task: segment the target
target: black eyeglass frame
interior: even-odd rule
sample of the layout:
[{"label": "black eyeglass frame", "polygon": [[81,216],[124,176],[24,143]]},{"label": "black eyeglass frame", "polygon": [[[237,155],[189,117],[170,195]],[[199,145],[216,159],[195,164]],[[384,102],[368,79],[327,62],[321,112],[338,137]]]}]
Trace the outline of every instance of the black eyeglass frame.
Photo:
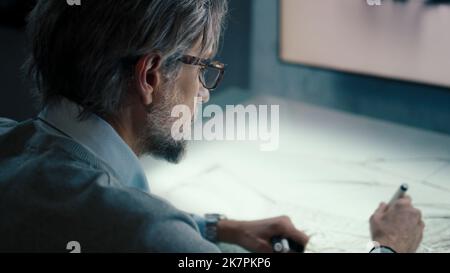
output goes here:
[{"label": "black eyeglass frame", "polygon": [[[226,65],[220,62],[188,55],[184,55],[178,60],[185,64],[189,65],[200,66],[201,68],[201,72],[202,72],[199,76],[200,81],[204,87],[210,91],[212,91],[216,89],[219,85],[223,79],[225,74],[226,69]],[[203,73],[206,68],[209,68],[214,69],[219,71],[219,75],[216,80],[213,86],[207,86],[207,85],[204,78],[203,77]]]}]

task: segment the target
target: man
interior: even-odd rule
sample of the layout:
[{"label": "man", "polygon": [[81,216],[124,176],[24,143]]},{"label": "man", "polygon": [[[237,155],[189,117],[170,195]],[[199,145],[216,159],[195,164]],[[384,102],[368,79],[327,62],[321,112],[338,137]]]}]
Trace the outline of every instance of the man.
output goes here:
[{"label": "man", "polygon": [[[149,154],[164,158],[171,162],[179,162],[184,152],[186,144],[171,137],[171,128],[175,120],[171,116],[172,107],[183,104],[193,110],[195,97],[205,101],[209,100],[209,91],[217,87],[223,75],[224,65],[210,60],[217,51],[223,21],[227,11],[227,0],[122,0],[82,1],[80,6],[70,6],[59,0],[39,1],[30,16],[28,28],[32,52],[28,64],[42,102],[42,111],[35,119],[20,123],[4,119],[0,119],[0,251],[64,251],[68,241],[79,241],[82,252],[220,252],[214,242],[229,242],[255,252],[272,252],[271,238],[278,236],[289,238],[303,246],[308,243],[308,236],[295,228],[291,221],[285,216],[257,221],[237,221],[224,219],[216,215],[209,215],[205,218],[184,213],[151,193],[137,157]],[[414,252],[419,245],[423,230],[420,212],[412,207],[410,198],[403,198],[390,208],[382,203],[371,219],[372,238],[382,245],[399,252]],[[379,251],[391,251],[386,247]]]}]

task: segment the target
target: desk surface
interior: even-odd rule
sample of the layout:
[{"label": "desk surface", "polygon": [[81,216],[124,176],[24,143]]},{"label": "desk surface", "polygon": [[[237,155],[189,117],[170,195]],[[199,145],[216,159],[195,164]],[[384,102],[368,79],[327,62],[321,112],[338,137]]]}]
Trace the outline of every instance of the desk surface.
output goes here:
[{"label": "desk surface", "polygon": [[380,202],[389,200],[401,183],[408,183],[414,204],[422,210],[426,228],[420,252],[450,252],[450,136],[435,133],[313,106],[307,104],[266,97],[257,97],[246,102],[254,104],[280,104],[280,148],[274,152],[260,152],[259,143],[239,142],[194,142],[190,145],[186,159],[176,166],[149,158],[142,159],[153,192],[167,199],[182,210],[198,213],[219,212],[227,214],[230,218],[250,220],[281,215],[289,215],[298,228],[305,230],[312,237],[307,252],[366,252],[370,240],[368,219]]}]

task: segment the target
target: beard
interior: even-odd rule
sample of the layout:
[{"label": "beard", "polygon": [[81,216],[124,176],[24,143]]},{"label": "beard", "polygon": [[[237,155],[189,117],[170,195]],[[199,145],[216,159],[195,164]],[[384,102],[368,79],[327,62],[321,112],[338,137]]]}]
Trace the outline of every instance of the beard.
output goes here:
[{"label": "beard", "polygon": [[139,137],[139,148],[143,155],[151,155],[157,158],[163,159],[171,163],[179,163],[185,154],[187,143],[185,140],[175,140],[171,134],[171,129],[173,124],[177,118],[171,116],[172,108],[182,103],[177,91],[166,85],[155,91],[160,93],[159,95],[161,99],[151,104],[147,109],[146,123]]}]

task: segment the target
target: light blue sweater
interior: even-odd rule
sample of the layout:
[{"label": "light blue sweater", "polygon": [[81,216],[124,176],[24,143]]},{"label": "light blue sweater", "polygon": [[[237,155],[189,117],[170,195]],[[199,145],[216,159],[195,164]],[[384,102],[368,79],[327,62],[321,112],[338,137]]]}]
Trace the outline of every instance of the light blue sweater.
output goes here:
[{"label": "light blue sweater", "polygon": [[[82,252],[218,252],[219,248],[201,237],[198,225],[191,216],[177,209],[166,201],[150,193],[145,179],[134,155],[124,147],[118,135],[112,137],[108,131],[113,129],[96,116],[90,117],[87,122],[79,123],[80,127],[68,132],[54,125],[60,119],[61,124],[76,118],[73,105],[66,101],[67,105],[44,111],[38,118],[20,123],[5,119],[0,119],[0,252],[67,252],[66,246],[69,241],[76,241],[80,243]],[[98,145],[89,145],[90,141]]]}]

